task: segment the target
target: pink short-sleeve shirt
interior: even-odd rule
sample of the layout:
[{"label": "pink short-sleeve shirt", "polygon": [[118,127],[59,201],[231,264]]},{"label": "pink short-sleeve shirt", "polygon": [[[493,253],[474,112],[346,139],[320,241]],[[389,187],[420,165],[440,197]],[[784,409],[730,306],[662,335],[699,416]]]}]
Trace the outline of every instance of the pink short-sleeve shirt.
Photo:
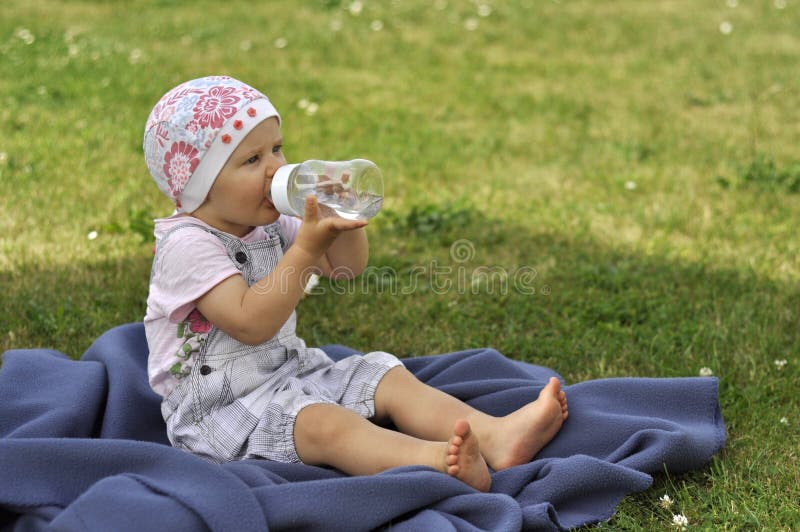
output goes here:
[{"label": "pink short-sleeve shirt", "polygon": [[[166,396],[189,371],[212,325],[196,310],[195,301],[228,277],[240,274],[239,270],[234,266],[219,238],[202,228],[209,226],[197,219],[183,214],[155,220],[155,231],[158,254],[153,266],[144,322],[149,349],[148,366],[148,376],[151,387],[162,396]],[[298,218],[281,215],[278,221],[287,248],[293,243],[301,222]],[[263,227],[258,227],[240,239],[246,243],[258,242],[268,237]],[[161,240],[172,228],[190,223],[199,226],[181,230],[161,244]]]}]

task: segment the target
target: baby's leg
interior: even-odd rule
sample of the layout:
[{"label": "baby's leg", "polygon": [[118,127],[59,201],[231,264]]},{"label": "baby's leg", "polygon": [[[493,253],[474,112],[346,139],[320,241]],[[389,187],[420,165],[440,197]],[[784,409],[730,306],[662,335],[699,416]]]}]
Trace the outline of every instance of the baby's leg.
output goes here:
[{"label": "baby's leg", "polygon": [[558,380],[553,378],[540,393],[537,399],[508,415],[498,418],[482,413],[459,400],[419,381],[404,368],[398,367],[389,371],[379,384],[375,397],[376,421],[380,422],[391,419],[402,432],[424,439],[439,440],[444,439],[456,420],[465,419],[469,422],[480,443],[481,451],[489,466],[498,470],[528,462],[555,436],[568,414],[566,398]]},{"label": "baby's leg", "polygon": [[395,467],[407,465],[425,465],[449,474],[482,491],[488,491],[491,481],[488,469],[479,449],[477,438],[471,433],[469,423],[460,419],[452,425],[450,435],[440,441],[427,441],[380,427],[342,406],[327,404],[315,404],[303,408],[297,416],[294,427],[294,440],[297,454],[304,463],[312,465],[330,465],[352,475],[370,475]]}]

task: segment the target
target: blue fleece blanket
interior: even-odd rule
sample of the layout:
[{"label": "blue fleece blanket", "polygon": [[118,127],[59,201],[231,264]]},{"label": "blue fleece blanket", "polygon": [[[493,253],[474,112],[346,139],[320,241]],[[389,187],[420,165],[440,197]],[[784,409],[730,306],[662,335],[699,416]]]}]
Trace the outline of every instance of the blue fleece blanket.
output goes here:
[{"label": "blue fleece blanket", "polygon": [[[255,460],[216,465],[169,446],[160,414],[159,397],[148,388],[146,376],[147,347],[142,324],[129,324],[112,329],[99,338],[78,362],[50,349],[18,350],[5,352],[0,373],[0,530],[105,530],[236,531],[293,529],[355,531],[390,526],[398,530],[558,530],[609,518],[623,495],[648,489],[656,472],[677,473],[702,466],[724,445],[726,435],[718,403],[717,380],[712,378],[658,379],[612,379],[589,381],[566,387],[571,413],[559,435],[530,463],[493,474],[492,493],[479,493],[459,481],[424,467],[404,467],[367,477],[349,477],[333,469]],[[404,360],[418,378],[492,414],[503,415],[532,400],[554,372],[546,368],[510,360],[490,348]],[[336,359],[354,352],[339,345],[325,348]]]}]

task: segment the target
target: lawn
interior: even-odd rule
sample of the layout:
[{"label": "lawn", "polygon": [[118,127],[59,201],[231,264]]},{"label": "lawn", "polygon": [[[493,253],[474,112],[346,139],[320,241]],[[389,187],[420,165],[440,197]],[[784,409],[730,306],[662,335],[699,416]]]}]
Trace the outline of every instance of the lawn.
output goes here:
[{"label": "lawn", "polygon": [[[720,378],[720,395],[729,438],[726,449],[704,469],[683,476],[661,475],[649,491],[624,499],[615,516],[601,530],[669,529],[673,514],[685,514],[692,529],[785,530],[798,528],[800,404],[800,232],[800,4],[794,0],[735,1],[445,0],[238,2],[4,0],[0,31],[0,348],[51,347],[77,358],[103,330],[143,318],[152,250],[152,218],[170,214],[170,206],[147,174],[141,150],[144,121],[157,98],[180,81],[211,74],[230,74],[265,91],[282,114],[288,160],[368,158],[380,164],[387,182],[384,209],[370,224],[371,270],[352,284],[323,282],[300,306],[299,334],[311,345],[334,342],[410,356],[490,345],[510,357],[552,367],[570,382],[617,376],[672,377],[711,372]],[[666,493],[675,501],[667,510],[658,499]]]}]

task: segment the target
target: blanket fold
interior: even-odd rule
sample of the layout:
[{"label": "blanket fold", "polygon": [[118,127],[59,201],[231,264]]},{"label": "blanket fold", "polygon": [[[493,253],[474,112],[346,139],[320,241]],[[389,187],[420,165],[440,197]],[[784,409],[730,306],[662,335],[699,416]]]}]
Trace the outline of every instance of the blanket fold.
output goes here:
[{"label": "blanket fold", "polygon": [[[724,446],[726,437],[715,378],[645,379],[623,378],[588,381],[566,387],[571,415],[558,435],[529,463],[493,474],[492,493],[479,493],[457,480],[426,467],[400,467],[374,476],[350,477],[330,468],[252,460],[217,465],[169,446],[160,412],[160,397],[148,387],[146,375],[147,344],[141,322],[107,330],[77,362],[56,351],[40,349],[6,351],[0,371],[0,528],[15,530],[238,530],[366,530],[390,526],[399,530],[562,530],[609,518],[623,496],[649,488],[653,474],[666,470],[677,473],[701,467]],[[494,415],[504,415],[533,400],[551,376],[561,377],[548,368],[511,360],[491,349],[472,350],[403,360],[405,366],[421,380]],[[334,360],[355,353],[349,348],[336,345],[323,347]]]}]

